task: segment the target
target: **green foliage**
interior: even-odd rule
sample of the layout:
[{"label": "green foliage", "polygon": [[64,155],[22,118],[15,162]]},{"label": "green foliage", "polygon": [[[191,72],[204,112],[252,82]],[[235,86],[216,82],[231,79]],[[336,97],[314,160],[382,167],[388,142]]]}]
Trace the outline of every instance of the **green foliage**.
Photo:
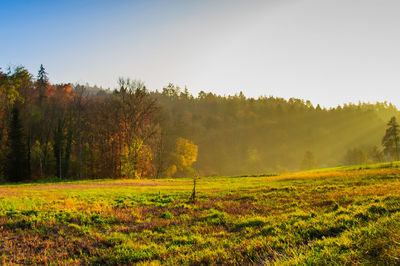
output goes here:
[{"label": "green foliage", "polygon": [[[233,231],[240,231],[247,227],[255,227],[260,228],[267,224],[268,223],[266,218],[264,217],[250,217],[252,218],[245,219],[241,219],[238,223],[233,226]],[[269,227],[262,231],[265,233],[269,233],[267,232],[272,231],[274,230]]]},{"label": "green foliage", "polygon": [[174,217],[174,215],[168,211],[167,211],[163,213],[162,213],[161,217],[165,219],[173,219]]},{"label": "green foliage", "polygon": [[212,210],[209,210],[209,215],[206,216],[205,219],[206,220],[208,224],[215,225],[226,225],[229,221],[230,220],[228,215],[224,212],[219,211],[214,209],[210,209]]}]

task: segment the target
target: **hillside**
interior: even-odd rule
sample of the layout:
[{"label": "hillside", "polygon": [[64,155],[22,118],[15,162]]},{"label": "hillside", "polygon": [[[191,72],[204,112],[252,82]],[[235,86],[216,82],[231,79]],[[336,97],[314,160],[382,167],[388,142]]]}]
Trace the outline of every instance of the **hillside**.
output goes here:
[{"label": "hillside", "polygon": [[[315,155],[317,167],[330,167],[344,165],[380,162],[384,161],[384,156],[375,156],[381,151],[381,142],[384,135],[387,123],[392,116],[398,116],[399,112],[393,105],[386,103],[366,104],[368,103],[348,104],[334,108],[323,108],[308,101],[292,98],[288,100],[276,97],[247,98],[242,94],[231,96],[221,96],[210,93],[200,92],[196,98],[171,84],[162,90],[164,92],[153,94],[163,108],[168,121],[164,127],[172,140],[176,137],[183,137],[191,140],[199,146],[198,161],[194,164],[200,175],[204,176],[275,172],[297,171],[301,169],[301,163],[307,150]],[[353,160],[345,155],[352,149],[359,149],[365,154],[364,158]]]},{"label": "hillside", "polygon": [[[209,176],[280,173],[343,165],[377,163],[398,159],[391,149],[383,150],[382,142],[389,120],[399,116],[399,112],[395,106],[387,102],[348,104],[327,109],[306,100],[292,98],[286,99],[270,96],[247,98],[242,93],[223,96],[201,91],[196,97],[171,83],[160,91],[149,91],[142,81],[120,78],[118,86],[112,91],[80,84],[51,84],[44,67],[41,65],[36,79],[23,66],[0,73],[0,181],[13,182],[51,178],[55,176],[79,179],[116,178],[172,178],[189,177],[194,175]],[[303,162],[309,157],[308,163]]]},{"label": "hillside", "polygon": [[200,178],[197,183],[197,202],[192,204],[188,201],[192,191],[192,179],[132,180],[128,179],[9,185],[0,185],[0,261],[5,264],[32,264],[43,263],[70,264],[195,264],[230,264],[269,263],[293,265],[306,264],[399,264],[400,252],[400,174],[399,164],[378,165],[328,169],[273,176],[230,177]]}]

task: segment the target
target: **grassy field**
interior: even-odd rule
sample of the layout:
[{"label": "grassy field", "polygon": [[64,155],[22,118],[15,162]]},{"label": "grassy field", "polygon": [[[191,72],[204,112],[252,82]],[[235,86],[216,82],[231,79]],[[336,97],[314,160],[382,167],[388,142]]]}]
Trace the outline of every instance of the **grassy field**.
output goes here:
[{"label": "grassy field", "polygon": [[400,171],[398,163],[364,167],[350,167],[272,176],[200,178],[197,184],[198,199],[195,205],[189,202],[193,182],[189,179],[167,180],[111,180],[9,185],[0,185],[0,263],[7,264],[170,264],[270,264],[289,265],[310,264],[314,265],[331,264],[386,264],[391,265],[400,264]]}]

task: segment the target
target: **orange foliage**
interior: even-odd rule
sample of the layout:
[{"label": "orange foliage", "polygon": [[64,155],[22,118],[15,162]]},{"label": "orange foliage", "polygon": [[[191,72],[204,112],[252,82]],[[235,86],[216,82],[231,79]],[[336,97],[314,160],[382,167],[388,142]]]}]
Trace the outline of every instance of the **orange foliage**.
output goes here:
[{"label": "orange foliage", "polygon": [[67,99],[71,99],[75,96],[75,92],[71,90],[71,84],[69,83],[67,84],[63,84],[51,86],[50,84],[48,85],[46,95],[49,97],[55,96],[56,97],[66,97]]}]

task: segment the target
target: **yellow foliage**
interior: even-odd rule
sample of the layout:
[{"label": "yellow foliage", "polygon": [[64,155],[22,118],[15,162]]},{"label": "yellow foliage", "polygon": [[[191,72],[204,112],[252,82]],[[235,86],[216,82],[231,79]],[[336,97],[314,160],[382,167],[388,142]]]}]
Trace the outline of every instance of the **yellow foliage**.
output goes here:
[{"label": "yellow foliage", "polygon": [[145,171],[152,158],[152,154],[147,148],[142,139],[138,139],[129,144],[124,147],[121,153],[121,174],[126,177],[131,178],[135,178],[139,179]]},{"label": "yellow foliage", "polygon": [[175,173],[177,172],[177,168],[176,165],[172,165],[168,167],[165,173],[165,178],[172,178]]},{"label": "yellow foliage", "polygon": [[176,149],[173,155],[175,160],[174,164],[169,167],[166,172],[166,176],[171,177],[175,176],[176,177],[185,177],[192,176],[195,172],[191,165],[197,160],[198,146],[192,142],[186,139],[182,138],[178,138],[176,144]]},{"label": "yellow foliage", "polygon": [[182,166],[190,167],[197,159],[198,150],[198,146],[196,145],[192,142],[186,139],[182,138],[178,138],[177,140],[177,144],[176,153],[178,159]]}]

